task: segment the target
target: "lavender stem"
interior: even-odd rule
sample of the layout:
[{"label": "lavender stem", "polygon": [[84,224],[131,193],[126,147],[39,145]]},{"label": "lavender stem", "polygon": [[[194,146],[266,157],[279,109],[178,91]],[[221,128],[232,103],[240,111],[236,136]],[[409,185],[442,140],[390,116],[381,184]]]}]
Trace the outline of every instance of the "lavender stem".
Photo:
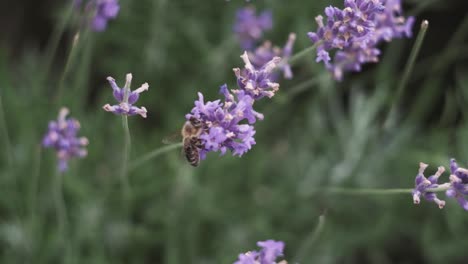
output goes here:
[{"label": "lavender stem", "polygon": [[145,154],[138,158],[134,161],[130,162],[128,171],[131,171],[142,165],[147,162],[155,158],[172,150],[175,149],[179,148],[183,146],[183,143],[177,143],[175,144],[174,144],[155,149]]},{"label": "lavender stem", "polygon": [[392,101],[390,110],[384,125],[386,127],[392,126],[392,124],[398,103],[401,98],[410,76],[414,68],[414,65],[425,37],[429,24],[427,20],[425,20],[421,23],[421,27],[417,37],[414,45],[411,51],[410,56],[405,66],[402,77],[397,87],[397,91]]}]

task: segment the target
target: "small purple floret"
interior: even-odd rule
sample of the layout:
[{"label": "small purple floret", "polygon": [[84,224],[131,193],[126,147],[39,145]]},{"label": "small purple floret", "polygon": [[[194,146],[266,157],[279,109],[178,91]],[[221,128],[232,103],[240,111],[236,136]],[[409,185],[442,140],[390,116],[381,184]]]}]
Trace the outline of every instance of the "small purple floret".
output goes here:
[{"label": "small purple floret", "polygon": [[57,151],[58,165],[59,172],[65,172],[68,168],[68,162],[71,158],[78,157],[84,157],[88,154],[85,148],[89,143],[87,138],[83,137],[77,137],[78,131],[80,128],[80,123],[75,119],[71,118],[67,118],[69,111],[67,108],[62,108],[59,113],[57,121],[49,121],[48,130],[42,141],[43,148],[53,148]]},{"label": "small purple floret", "polygon": [[145,107],[137,107],[132,104],[136,103],[139,98],[139,94],[143,92],[148,90],[149,86],[146,82],[140,87],[133,91],[130,90],[130,87],[132,78],[132,74],[126,74],[126,83],[123,88],[119,88],[115,82],[114,78],[110,77],[107,78],[113,90],[113,97],[120,103],[117,105],[113,105],[107,104],[103,106],[103,110],[119,115],[126,115],[131,116],[136,115],[140,115],[144,118],[148,117],[147,116],[147,111]]},{"label": "small purple floret", "polygon": [[271,240],[265,241],[260,241],[256,244],[263,249],[259,251],[251,251],[239,255],[238,260],[233,264],[275,264],[280,262],[276,262],[276,258],[283,256],[284,242]]},{"label": "small purple floret", "polygon": [[272,15],[270,11],[266,11],[262,12],[259,16],[257,16],[254,8],[250,7],[246,7],[238,10],[236,14],[236,21],[233,28],[234,32],[236,33],[242,49],[250,50],[250,49],[254,48],[255,44],[262,36],[264,31],[272,28]]}]

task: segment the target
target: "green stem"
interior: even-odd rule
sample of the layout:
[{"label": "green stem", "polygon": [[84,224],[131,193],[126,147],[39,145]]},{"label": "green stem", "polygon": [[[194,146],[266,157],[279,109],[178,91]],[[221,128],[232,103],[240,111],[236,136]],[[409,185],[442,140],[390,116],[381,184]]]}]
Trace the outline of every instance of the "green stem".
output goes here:
[{"label": "green stem", "polygon": [[288,98],[292,97],[297,94],[302,92],[311,87],[319,83],[320,79],[320,76],[317,76],[313,78],[298,84],[299,85],[294,86],[286,91],[285,92],[285,96]]},{"label": "green stem", "polygon": [[324,216],[323,214],[319,216],[318,223],[315,229],[305,238],[297,252],[294,263],[302,263],[305,256],[310,250],[316,242],[320,234],[322,233],[323,227],[325,223],[325,214]]},{"label": "green stem", "polygon": [[46,68],[45,71],[45,76],[47,76],[51,70],[53,61],[61,38],[64,33],[70,19],[73,13],[73,3],[70,3],[69,7],[68,7],[64,16],[60,22],[58,23],[58,27],[56,27],[52,34],[46,51],[45,62],[44,64]]},{"label": "green stem", "polygon": [[1,132],[3,135],[8,165],[11,168],[13,165],[13,157],[11,143],[8,131],[4,112],[3,108],[2,97],[0,93],[0,120]]},{"label": "green stem", "polygon": [[67,226],[68,224],[66,207],[64,199],[63,190],[63,180],[64,174],[61,173],[57,170],[55,174],[55,188],[54,197],[56,209],[57,218],[58,222],[58,228],[60,236],[62,241],[62,245],[66,246],[67,242]]},{"label": "green stem", "polygon": [[122,122],[124,133],[124,145],[123,154],[122,165],[120,173],[120,178],[122,190],[122,193],[124,201],[124,204],[127,208],[130,198],[130,187],[128,177],[128,161],[131,145],[131,139],[130,132],[128,124],[128,116],[123,114],[122,118]]},{"label": "green stem", "polygon": [[40,145],[39,144],[36,148],[36,154],[34,160],[33,166],[31,183],[29,197],[29,205],[30,217],[31,233],[33,233],[36,225],[37,205],[38,188],[39,182],[39,178],[41,167],[41,163],[42,149]]},{"label": "green stem", "polygon": [[321,43],[320,41],[313,45],[297,53],[291,57],[288,61],[288,62],[291,66],[297,63],[301,58],[305,56],[309,53],[315,50]]},{"label": "green stem", "polygon": [[390,110],[386,122],[391,122],[396,112],[397,107],[400,100],[402,96],[410,76],[414,68],[415,62],[418,55],[426,34],[429,24],[427,20],[424,20],[421,25],[420,30],[416,39],[416,40],[404,69],[402,78],[401,78],[399,83],[397,87],[397,91],[392,101],[391,109]]},{"label": "green stem", "polygon": [[[360,189],[354,189],[335,187],[326,188],[318,189],[317,191],[325,193],[335,194],[352,195],[383,195],[404,194],[410,194],[413,190],[412,188],[402,189],[380,189],[376,188]],[[442,192],[448,190],[450,187],[450,183],[446,184],[442,184],[435,188],[430,188],[426,189],[426,192]]]},{"label": "green stem", "polygon": [[179,148],[183,146],[183,143],[178,143],[174,144],[155,149],[154,150],[147,153],[138,158],[134,161],[130,162],[129,167],[129,171],[131,171],[142,165],[147,162],[163,154],[175,149]]},{"label": "green stem", "polygon": [[80,32],[77,32],[74,37],[73,42],[68,55],[63,72],[62,73],[61,80],[60,78],[58,89],[55,96],[55,100],[60,104],[61,104],[61,100],[63,89],[64,84],[66,77],[67,76],[72,63],[74,58],[76,57],[75,55],[77,51],[76,47],[80,38]]}]

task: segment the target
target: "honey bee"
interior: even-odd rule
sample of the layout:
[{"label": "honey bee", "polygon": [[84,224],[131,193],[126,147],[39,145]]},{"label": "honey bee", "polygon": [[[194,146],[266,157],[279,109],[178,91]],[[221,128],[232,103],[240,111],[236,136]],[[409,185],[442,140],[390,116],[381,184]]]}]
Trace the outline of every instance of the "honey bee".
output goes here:
[{"label": "honey bee", "polygon": [[188,121],[186,121],[183,127],[181,132],[183,139],[183,150],[185,154],[186,159],[192,166],[197,167],[199,164],[200,158],[199,151],[203,146],[203,145],[199,137],[203,130],[203,125],[201,121],[195,117],[191,117]]}]

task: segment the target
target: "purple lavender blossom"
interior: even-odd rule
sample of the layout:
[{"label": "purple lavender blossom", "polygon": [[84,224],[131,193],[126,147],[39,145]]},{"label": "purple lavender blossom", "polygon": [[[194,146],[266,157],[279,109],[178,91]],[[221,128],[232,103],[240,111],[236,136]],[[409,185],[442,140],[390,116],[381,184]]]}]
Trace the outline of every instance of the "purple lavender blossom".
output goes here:
[{"label": "purple lavender blossom", "polygon": [[468,211],[468,202],[466,198],[468,194],[468,170],[464,168],[459,168],[455,160],[456,159],[450,159],[450,169],[451,173],[450,178],[451,187],[445,192],[448,197],[455,198],[463,209]]},{"label": "purple lavender blossom", "polygon": [[[255,143],[254,137],[255,132],[254,128],[251,124],[255,123],[257,119],[263,120],[263,115],[253,110],[253,105],[254,99],[241,90],[235,92],[236,99],[228,90],[227,85],[220,86],[220,93],[224,95],[225,100],[222,104],[220,100],[205,102],[202,94],[198,93],[199,99],[195,102],[195,106],[190,113],[185,116],[187,120],[194,117],[202,122],[204,129],[199,138],[201,139],[203,147],[200,151],[200,158],[205,159],[207,152],[219,152],[223,155],[229,150],[236,156],[241,156],[249,150]],[[245,120],[249,123],[240,123]]]},{"label": "purple lavender blossom", "polygon": [[437,188],[439,186],[438,179],[442,174],[445,170],[444,167],[440,166],[435,174],[427,178],[424,175],[424,171],[428,165],[421,162],[419,166],[419,170],[417,175],[415,179],[415,189],[413,189],[412,193],[414,204],[420,204],[420,197],[423,196],[427,200],[436,203],[441,210],[445,205],[445,201],[438,199],[436,193],[427,191],[427,189],[433,188]]},{"label": "purple lavender blossom", "polygon": [[91,24],[91,28],[95,31],[101,32],[105,30],[107,26],[108,20],[116,18],[119,12],[120,8],[118,0],[94,0],[90,2],[94,7],[94,11],[95,13],[92,19]]},{"label": "purple lavender blossom", "polygon": [[107,81],[108,80],[113,90],[113,97],[120,103],[117,105],[113,105],[107,104],[103,106],[103,109],[108,112],[111,112],[118,115],[126,115],[131,116],[136,115],[140,115],[144,118],[148,117],[147,116],[147,111],[145,107],[140,108],[132,105],[139,99],[139,94],[143,92],[148,90],[149,86],[148,83],[143,83],[141,87],[133,91],[130,90],[130,87],[132,79],[132,74],[128,73],[126,76],[126,82],[123,88],[118,87],[115,81],[112,77],[107,77]]},{"label": "purple lavender blossom", "polygon": [[271,240],[261,241],[257,242],[257,246],[263,248],[259,251],[251,251],[239,255],[238,260],[233,264],[267,264],[286,263],[285,261],[277,262],[276,261],[277,258],[283,256],[284,242]]},{"label": "purple lavender blossom", "polygon": [[414,17],[409,17],[406,19],[402,14],[401,0],[382,0],[385,8],[383,13],[379,14],[375,17],[375,25],[376,23],[375,32],[373,38],[375,42],[386,41],[388,42],[395,38],[412,37],[412,29],[415,19]]},{"label": "purple lavender blossom", "polygon": [[375,25],[374,21],[376,14],[381,13],[384,9],[383,5],[377,0],[345,0],[345,8],[342,10],[338,8],[330,6],[325,9],[325,13],[327,17],[327,21],[325,24],[321,15],[316,17],[316,21],[319,27],[317,32],[309,32],[308,35],[314,44],[319,45],[317,49],[319,51],[327,51],[334,49],[342,49],[351,46],[355,41],[365,42],[372,34],[375,29]]},{"label": "purple lavender blossom", "polygon": [[279,91],[279,84],[274,81],[273,70],[278,66],[281,61],[281,57],[274,57],[260,68],[256,69],[252,64],[249,59],[247,52],[243,52],[245,53],[241,57],[245,64],[245,69],[241,71],[239,68],[234,68],[233,70],[237,78],[238,87],[255,100],[258,100],[266,96],[270,98],[274,96],[275,92]]},{"label": "purple lavender blossom", "polygon": [[265,65],[275,57],[282,57],[283,60],[280,62],[278,67],[282,70],[285,78],[290,80],[293,76],[291,66],[287,62],[291,56],[293,51],[293,46],[296,39],[296,33],[290,33],[288,39],[288,40],[283,49],[272,45],[271,41],[266,41],[253,52],[248,52],[249,58],[252,64],[256,68],[260,68]]},{"label": "purple lavender blossom", "polygon": [[49,121],[48,130],[42,141],[43,148],[53,148],[57,151],[58,165],[59,172],[65,172],[68,168],[68,161],[74,157],[85,157],[87,154],[85,147],[89,143],[87,138],[83,137],[77,137],[78,130],[80,129],[80,124],[76,119],[70,118],[66,118],[70,111],[66,108],[62,108],[59,112],[57,121]]},{"label": "purple lavender blossom", "polygon": [[234,32],[236,33],[242,49],[246,49],[249,50],[253,48],[255,44],[262,36],[264,31],[272,28],[272,15],[270,11],[266,11],[262,12],[258,17],[253,7],[247,7],[238,10],[236,14],[236,21],[233,28]]},{"label": "purple lavender blossom", "polygon": [[[378,62],[378,58],[380,51],[376,46],[382,41],[390,41],[394,38],[410,37],[412,34],[413,16],[406,19],[401,15],[402,12],[400,0],[345,0],[345,8],[342,10],[335,7],[328,7],[324,10],[327,16],[327,23],[325,24],[322,16],[318,16],[316,20],[319,27],[317,31],[308,33],[309,37],[317,47],[317,62],[323,61],[327,68],[336,80],[342,80],[344,72],[357,72],[361,70],[361,65],[371,62]],[[336,51],[332,61],[329,51],[337,50]]]},{"label": "purple lavender blossom", "polygon": [[[87,20],[86,23],[89,23],[92,30],[95,31],[100,32],[105,30],[107,26],[108,20],[115,19],[119,12],[120,8],[118,0],[88,0],[84,6],[83,10],[84,16],[79,15],[91,21]],[[73,0],[73,5],[75,9],[79,12],[83,5],[83,0]]]}]

